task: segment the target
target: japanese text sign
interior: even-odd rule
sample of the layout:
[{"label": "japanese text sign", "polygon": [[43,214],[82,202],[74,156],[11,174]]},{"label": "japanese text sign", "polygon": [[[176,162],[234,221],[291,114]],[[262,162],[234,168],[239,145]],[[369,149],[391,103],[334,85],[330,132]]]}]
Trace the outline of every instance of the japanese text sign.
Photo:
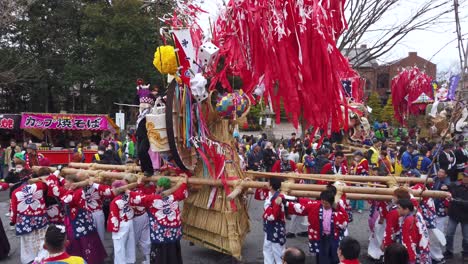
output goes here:
[{"label": "japanese text sign", "polygon": [[24,129],[32,128],[35,129],[51,129],[74,130],[107,130],[108,126],[108,122],[105,115],[81,115],[67,114],[27,113],[23,113],[21,121],[21,128]]}]

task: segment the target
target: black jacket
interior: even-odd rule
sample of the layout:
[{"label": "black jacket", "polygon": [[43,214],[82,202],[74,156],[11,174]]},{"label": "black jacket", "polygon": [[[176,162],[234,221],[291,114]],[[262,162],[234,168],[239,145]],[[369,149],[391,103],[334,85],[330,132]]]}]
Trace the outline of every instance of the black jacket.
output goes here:
[{"label": "black jacket", "polygon": [[[438,159],[439,168],[443,169],[446,171],[452,182],[455,182],[457,179],[457,175],[456,168],[455,164],[449,160],[445,152],[443,152],[443,151],[439,154]],[[449,151],[451,152],[448,152],[449,156],[453,159],[455,159],[455,155],[454,155],[453,151]]]},{"label": "black jacket", "polygon": [[452,183],[449,188],[452,195],[452,200],[449,205],[448,212],[449,217],[453,219],[458,222],[464,223],[464,224],[468,223],[468,187],[463,184]]},{"label": "black jacket", "polygon": [[265,149],[263,152],[263,162],[267,171],[271,171],[272,166],[273,166],[278,158],[277,157],[275,152],[271,149]]}]

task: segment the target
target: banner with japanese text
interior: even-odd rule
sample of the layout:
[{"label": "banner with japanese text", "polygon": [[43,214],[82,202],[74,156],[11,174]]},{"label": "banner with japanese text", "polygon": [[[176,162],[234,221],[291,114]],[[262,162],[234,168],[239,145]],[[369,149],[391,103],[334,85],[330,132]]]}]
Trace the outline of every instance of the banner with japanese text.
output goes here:
[{"label": "banner with japanese text", "polygon": [[20,123],[21,115],[17,114],[0,114],[0,129],[14,130],[18,130],[20,126]]},{"label": "banner with japanese text", "polygon": [[49,129],[72,130],[108,130],[108,121],[106,115],[85,115],[65,114],[43,113],[23,113],[22,115],[20,128],[25,129]]}]

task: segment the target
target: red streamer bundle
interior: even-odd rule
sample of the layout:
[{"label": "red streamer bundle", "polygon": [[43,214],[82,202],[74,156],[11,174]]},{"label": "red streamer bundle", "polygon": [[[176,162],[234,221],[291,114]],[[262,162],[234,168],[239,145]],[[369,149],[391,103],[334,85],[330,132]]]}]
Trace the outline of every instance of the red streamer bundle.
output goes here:
[{"label": "red streamer bundle", "polygon": [[394,116],[401,124],[405,124],[409,114],[419,114],[421,110],[421,106],[414,102],[424,93],[431,99],[433,99],[432,78],[420,70],[416,67],[411,67],[413,68],[404,69],[396,76],[392,80],[391,86],[392,92],[392,101],[394,109]]},{"label": "red streamer bundle", "polygon": [[[338,131],[345,126],[346,120],[340,107],[347,104],[340,79],[354,77],[347,60],[336,47],[336,40],[347,26],[343,12],[344,0],[335,1],[303,0],[290,1],[280,0],[231,0],[227,6],[226,10],[217,21],[214,30],[213,43],[220,47],[219,55],[209,74],[213,76],[210,89],[214,89],[218,82],[230,93],[232,88],[227,79],[228,74],[242,77],[244,92],[250,95],[258,84],[264,84],[266,96],[271,96],[275,111],[278,114],[281,100],[295,127],[298,127],[298,117],[302,114],[308,125],[327,129],[331,122],[331,131]],[[276,122],[279,122],[279,113]]]}]

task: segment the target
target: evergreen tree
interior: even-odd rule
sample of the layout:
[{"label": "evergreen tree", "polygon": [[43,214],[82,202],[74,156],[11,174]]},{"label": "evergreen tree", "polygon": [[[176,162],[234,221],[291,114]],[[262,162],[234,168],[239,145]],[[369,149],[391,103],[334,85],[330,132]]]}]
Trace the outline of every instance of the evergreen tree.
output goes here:
[{"label": "evergreen tree", "polygon": [[372,112],[370,115],[371,120],[374,121],[381,121],[381,116],[383,107],[382,106],[380,98],[379,100],[379,96],[376,92],[372,92],[368,99],[367,105],[371,108],[372,108]]},{"label": "evergreen tree", "polygon": [[389,97],[386,104],[383,108],[381,116],[381,120],[390,124],[392,124],[395,119],[394,116],[394,110],[391,97]]}]

